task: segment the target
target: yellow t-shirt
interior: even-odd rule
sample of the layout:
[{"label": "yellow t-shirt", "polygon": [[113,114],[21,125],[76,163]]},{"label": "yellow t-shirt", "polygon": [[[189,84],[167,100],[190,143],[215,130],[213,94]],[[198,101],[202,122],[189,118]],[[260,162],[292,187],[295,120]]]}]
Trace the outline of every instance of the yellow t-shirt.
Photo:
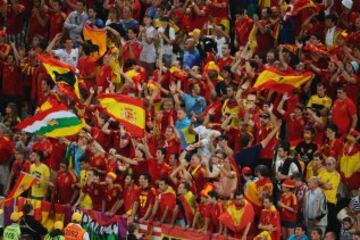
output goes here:
[{"label": "yellow t-shirt", "polygon": [[48,186],[48,182],[50,177],[50,170],[48,166],[42,163],[38,166],[37,166],[34,164],[32,164],[30,168],[30,172],[31,174],[39,179],[40,179],[39,183],[35,185],[31,188],[31,196],[37,198],[41,198],[46,197],[47,190]]},{"label": "yellow t-shirt", "polygon": [[[92,201],[90,195],[86,193],[84,198],[80,203],[80,207],[86,209],[92,209]],[[87,180],[87,170],[81,170],[80,173],[80,184],[82,188],[85,184]],[[80,197],[84,194],[81,190],[80,192]]]},{"label": "yellow t-shirt", "polygon": [[330,109],[332,104],[332,99],[327,96],[320,97],[317,95],[312,95],[307,104],[307,107],[310,107],[321,110],[323,108],[325,108]]},{"label": "yellow t-shirt", "polygon": [[[306,169],[306,176],[305,178],[306,182],[311,178],[309,177],[315,176],[314,173],[312,161],[310,161],[307,166]],[[317,172],[318,174],[316,175],[320,175],[321,172],[325,171],[324,167],[320,167]]]},{"label": "yellow t-shirt", "polygon": [[337,195],[337,191],[340,181],[340,175],[337,171],[329,172],[325,170],[325,171],[320,172],[318,176],[321,182],[331,184],[332,188],[333,189],[327,190],[322,189],[326,197],[328,202],[331,203],[336,204],[337,200],[336,195]]}]

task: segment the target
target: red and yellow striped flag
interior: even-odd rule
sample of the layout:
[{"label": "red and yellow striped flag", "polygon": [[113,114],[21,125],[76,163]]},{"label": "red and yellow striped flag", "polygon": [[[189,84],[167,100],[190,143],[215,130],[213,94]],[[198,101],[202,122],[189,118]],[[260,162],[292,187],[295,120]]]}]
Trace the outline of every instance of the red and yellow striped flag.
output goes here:
[{"label": "red and yellow striped flag", "polygon": [[264,89],[271,90],[282,93],[291,91],[300,88],[304,84],[313,78],[313,74],[311,72],[307,72],[299,73],[300,72],[286,73],[282,72],[272,67],[268,67],[262,72],[261,72],[253,86],[253,90],[262,90]]},{"label": "red and yellow striped flag", "polygon": [[107,49],[107,36],[106,31],[105,29],[101,29],[94,27],[90,26],[89,24],[85,24],[84,28],[83,29],[84,40],[89,42],[98,49],[96,59],[100,58],[102,56],[106,53]]},{"label": "red and yellow striped flag", "polygon": [[130,133],[137,137],[142,137],[144,133],[145,123],[145,113],[144,104],[142,100],[128,96],[116,94],[102,94],[98,96],[100,104],[107,112],[111,116],[121,123]]},{"label": "red and yellow striped flag", "polygon": [[22,193],[26,191],[34,185],[38,183],[39,180],[37,178],[30,174],[23,172],[21,172],[12,190],[4,200],[0,202],[0,206],[1,205],[10,201],[15,198],[19,197]]}]

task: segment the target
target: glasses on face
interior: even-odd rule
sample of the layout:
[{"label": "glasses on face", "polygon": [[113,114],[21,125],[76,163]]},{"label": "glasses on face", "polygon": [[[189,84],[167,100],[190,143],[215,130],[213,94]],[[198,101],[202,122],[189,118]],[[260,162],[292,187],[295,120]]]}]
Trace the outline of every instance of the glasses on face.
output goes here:
[{"label": "glasses on face", "polygon": [[326,166],[332,166],[334,164],[332,163],[326,163]]}]

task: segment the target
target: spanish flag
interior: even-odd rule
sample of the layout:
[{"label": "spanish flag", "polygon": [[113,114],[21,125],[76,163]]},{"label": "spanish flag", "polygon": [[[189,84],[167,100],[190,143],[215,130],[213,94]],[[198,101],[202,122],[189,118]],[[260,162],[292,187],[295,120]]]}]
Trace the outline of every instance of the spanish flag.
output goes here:
[{"label": "spanish flag", "polygon": [[61,91],[66,94],[73,99],[77,100],[81,98],[79,88],[79,84],[77,78],[75,74],[76,70],[74,67],[49,56],[38,54],[39,59],[52,79],[57,85],[60,90]]},{"label": "spanish flag", "polygon": [[128,96],[116,94],[102,94],[98,96],[100,104],[107,112],[111,116],[121,123],[127,130],[127,131],[131,133],[137,137],[142,137],[144,133],[145,125],[145,113],[144,104],[142,100]]},{"label": "spanish flag", "polygon": [[347,144],[344,148],[343,153],[340,158],[340,172],[343,180],[349,189],[358,189],[360,186],[360,146],[358,145],[351,147]]},{"label": "spanish flag", "polygon": [[261,90],[265,89],[270,90],[281,93],[288,92],[299,88],[304,84],[313,78],[313,74],[310,72],[305,72],[301,73],[297,72],[289,73],[285,73],[278,70],[273,67],[268,67],[262,72],[261,72],[253,86],[253,90]]},{"label": "spanish flag", "polygon": [[248,224],[248,223],[252,223],[254,219],[254,210],[251,204],[247,200],[243,200],[246,202],[243,206],[237,206],[235,202],[232,200],[228,202],[226,207],[226,211],[219,216],[219,221],[232,231],[236,233],[238,233],[242,231]]},{"label": "spanish flag", "polygon": [[85,24],[83,31],[84,40],[90,42],[98,51],[97,50],[97,55],[96,57],[97,59],[101,57],[106,53],[107,49],[107,36],[106,31],[105,29],[101,29],[88,25],[90,24]]},{"label": "spanish flag", "polygon": [[12,190],[4,200],[0,202],[0,206],[3,204],[8,202],[15,198],[19,197],[21,194],[31,188],[33,185],[37,184],[39,180],[34,176],[30,174],[24,172],[20,172],[20,175],[19,175],[15,184],[15,185]]}]

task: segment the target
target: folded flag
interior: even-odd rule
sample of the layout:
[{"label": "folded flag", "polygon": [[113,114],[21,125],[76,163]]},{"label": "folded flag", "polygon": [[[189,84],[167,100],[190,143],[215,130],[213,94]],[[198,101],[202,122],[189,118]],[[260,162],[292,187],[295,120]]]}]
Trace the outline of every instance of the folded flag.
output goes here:
[{"label": "folded flag", "polygon": [[0,202],[0,206],[3,204],[8,202],[15,198],[19,197],[21,194],[29,189],[34,185],[38,183],[39,179],[32,175],[25,172],[20,172],[20,174],[17,178],[17,180],[13,188],[6,198],[2,201]]},{"label": "folded flag", "polygon": [[47,72],[60,90],[61,91],[66,94],[73,99],[77,100],[81,98],[80,95],[79,84],[77,78],[75,74],[76,70],[74,67],[49,56],[38,54],[39,61],[41,61]]},{"label": "folded flag", "polygon": [[77,115],[70,111],[63,105],[60,105],[39,113],[38,113],[33,116],[28,118],[16,125],[16,129],[26,132],[55,138],[60,137],[70,136],[79,133],[83,127],[83,123],[77,116]]},{"label": "folded flag", "polygon": [[102,94],[97,97],[101,106],[106,110],[108,114],[114,118],[127,129],[127,131],[134,135],[136,137],[142,137],[144,133],[145,123],[145,113],[144,104],[141,99],[135,98],[128,96],[116,94]]},{"label": "folded flag", "polygon": [[107,36],[106,31],[105,29],[101,29],[88,25],[90,24],[85,24],[83,30],[83,32],[84,40],[89,42],[96,51],[97,53],[95,57],[97,58],[97,59],[101,57],[106,53],[107,49]]},{"label": "folded flag", "polygon": [[311,72],[307,72],[299,73],[300,72],[286,73],[282,72],[272,67],[268,67],[262,72],[261,72],[253,86],[253,90],[261,90],[265,89],[270,90],[281,93],[288,92],[300,88],[304,84],[313,78],[313,74]]}]

